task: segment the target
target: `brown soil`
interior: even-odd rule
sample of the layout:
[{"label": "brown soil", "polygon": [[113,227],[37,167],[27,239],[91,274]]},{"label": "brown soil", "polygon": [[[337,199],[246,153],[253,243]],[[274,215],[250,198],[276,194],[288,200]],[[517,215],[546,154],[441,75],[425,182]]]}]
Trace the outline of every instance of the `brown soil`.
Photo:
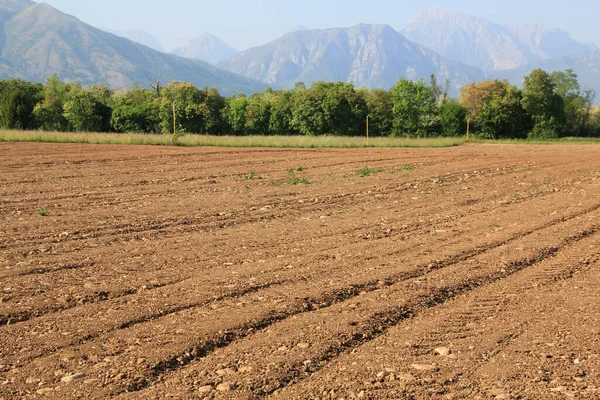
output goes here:
[{"label": "brown soil", "polygon": [[[0,154],[0,398],[276,398],[527,399],[600,398],[600,146],[469,145],[446,149],[296,150],[193,148],[1,143]],[[368,165],[373,173],[361,178],[357,171]]]}]

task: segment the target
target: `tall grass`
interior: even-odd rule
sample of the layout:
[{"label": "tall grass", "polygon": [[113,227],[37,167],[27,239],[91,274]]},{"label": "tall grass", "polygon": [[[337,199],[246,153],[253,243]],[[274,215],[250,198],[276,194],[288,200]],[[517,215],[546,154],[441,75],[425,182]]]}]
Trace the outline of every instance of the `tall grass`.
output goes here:
[{"label": "tall grass", "polygon": [[[220,136],[198,135],[185,135],[178,138],[177,146],[208,146],[231,147],[263,147],[286,148],[357,148],[366,147],[366,141],[364,137],[314,136]],[[150,134],[81,133],[46,132],[38,131],[0,131],[0,142],[38,142],[61,143],[110,144],[153,145],[173,145],[172,135]],[[369,138],[369,147],[402,147],[425,148],[459,146],[466,141],[462,138],[389,138]]]},{"label": "tall grass", "polygon": [[475,137],[471,137],[469,142],[474,143],[507,144],[600,144],[600,138],[578,137],[567,137],[555,139],[483,139]]},{"label": "tall grass", "polygon": [[[176,146],[257,147],[290,148],[360,148],[367,147],[365,137],[315,136],[221,136],[199,135],[185,135],[179,137]],[[172,135],[154,134],[81,133],[30,131],[0,130],[0,142],[39,142],[62,143],[105,144],[154,145],[173,146]],[[369,139],[369,147],[392,148],[390,147],[421,148],[449,147],[463,145],[466,141],[464,137],[412,138],[375,137]],[[538,140],[512,139],[490,140],[472,137],[469,142],[474,143],[503,144],[600,144],[600,138],[575,138],[571,137],[558,139]]]}]

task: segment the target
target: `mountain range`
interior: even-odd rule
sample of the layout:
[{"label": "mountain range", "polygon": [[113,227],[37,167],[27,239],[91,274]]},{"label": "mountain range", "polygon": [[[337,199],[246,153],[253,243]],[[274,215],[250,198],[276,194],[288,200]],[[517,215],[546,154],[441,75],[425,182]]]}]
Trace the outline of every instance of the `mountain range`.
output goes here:
[{"label": "mountain range", "polygon": [[225,96],[242,92],[248,94],[265,89],[267,85],[274,87],[291,87],[300,80],[308,85],[321,80],[353,82],[357,87],[390,88],[400,77],[428,80],[432,72],[442,84],[447,78],[451,83],[451,94],[456,95],[463,84],[488,78],[507,78],[517,85],[533,68],[543,68],[550,71],[571,68],[577,73],[584,88],[590,87],[600,93],[600,52],[595,45],[577,42],[565,32],[536,25],[501,25],[485,19],[440,11],[426,11],[415,16],[410,24],[399,32],[388,25],[374,24],[360,24],[349,28],[311,29],[302,26],[294,27],[289,33],[268,43],[239,53],[216,36],[205,34],[174,50],[174,54],[165,54],[159,41],[151,35],[136,29],[111,33],[93,27],[46,4],[25,0],[0,0],[0,78],[14,77],[32,81],[42,81],[55,72],[63,80],[88,84],[103,83],[112,88],[126,88],[137,82],[147,87],[151,81],[184,80],[200,86],[216,86]]},{"label": "mountain range", "polygon": [[598,95],[596,98],[596,104],[600,99],[600,69],[600,50],[595,51],[578,56],[565,57],[548,59],[537,63],[524,65],[508,71],[498,71],[490,75],[490,78],[506,79],[514,84],[519,85],[523,82],[523,78],[530,73],[533,69],[540,68],[550,72],[555,71],[563,71],[567,69],[573,69],[578,75],[578,81],[583,89],[594,89]]},{"label": "mountain range", "polygon": [[567,32],[554,29],[548,29],[540,25],[514,25],[504,26],[482,18],[442,11],[427,11],[416,15],[410,24],[401,31],[404,36],[448,58],[479,67],[486,72],[512,69],[523,65],[536,63],[550,58],[578,56],[597,49],[593,44],[580,43],[572,39]]},{"label": "mountain range", "polygon": [[190,41],[183,46],[175,48],[172,53],[176,55],[188,58],[203,60],[213,65],[215,65],[236,55],[238,51],[216,36],[206,33],[205,33],[200,36]]},{"label": "mountain range", "polygon": [[309,84],[315,81],[324,80],[353,82],[356,86],[390,88],[402,76],[413,80],[428,79],[433,72],[442,80],[449,79],[457,88],[474,80],[483,80],[484,74],[477,68],[447,59],[424,47],[408,40],[388,25],[368,25],[362,24],[349,28],[340,28],[293,32],[268,44],[247,50],[218,65],[221,68],[280,87],[291,87],[297,82],[301,81]]},{"label": "mountain range", "polygon": [[217,86],[222,93],[229,95],[244,92],[248,94],[265,89],[265,84],[214,67],[203,61],[193,60],[162,53],[145,46],[90,26],[71,16],[63,13],[44,3],[37,3],[27,0],[0,0],[0,53],[0,78],[14,77],[32,81],[43,81],[55,72],[62,80],[79,82],[83,84],[103,83],[112,88],[128,88],[135,82],[147,86],[151,81],[158,80],[165,82],[173,80],[182,80],[193,83],[200,87],[207,86]]},{"label": "mountain range", "polygon": [[120,31],[111,30],[106,28],[100,28],[100,29],[118,36],[126,38],[132,41],[146,46],[157,51],[161,52],[165,52],[165,49],[158,39],[156,37],[145,31],[137,29],[126,30]]}]

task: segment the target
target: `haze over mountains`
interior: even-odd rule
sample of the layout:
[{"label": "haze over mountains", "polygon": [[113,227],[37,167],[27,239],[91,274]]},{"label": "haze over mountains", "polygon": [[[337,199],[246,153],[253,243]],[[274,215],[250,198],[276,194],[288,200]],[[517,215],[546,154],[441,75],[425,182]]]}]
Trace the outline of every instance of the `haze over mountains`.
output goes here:
[{"label": "haze over mountains", "polygon": [[479,67],[486,72],[510,69],[552,58],[581,55],[596,50],[594,45],[580,43],[572,39],[567,32],[554,29],[548,29],[539,25],[518,25],[502,26],[486,19],[441,11],[426,11],[415,16],[410,24],[400,32],[409,39],[431,49],[448,58]]},{"label": "haze over mountains", "polygon": [[269,43],[239,52],[214,35],[204,34],[173,50],[174,55],[161,52],[163,47],[155,37],[143,31],[130,30],[108,33],[86,24],[45,4],[39,4],[29,0],[0,0],[0,78],[16,77],[33,81],[42,81],[55,72],[61,79],[76,81],[84,84],[103,83],[115,88],[128,87],[135,82],[146,86],[153,80],[184,80],[200,86],[215,86],[225,95],[241,92],[249,94],[267,87],[291,87],[299,80],[309,85],[315,81],[326,80],[352,82],[355,86],[389,88],[401,77],[427,80],[433,72],[442,84],[447,78],[451,81],[452,94],[456,95],[459,87],[469,82],[498,77],[520,84],[524,75],[539,67],[549,70],[572,68],[578,73],[583,87],[592,87],[600,93],[600,52],[595,45],[575,41],[566,32],[537,25],[501,25],[485,19],[440,11],[426,11],[415,16],[410,24],[399,32],[388,25],[374,24],[361,24],[351,27],[312,30],[304,26],[293,27],[287,34]]},{"label": "haze over mountains", "polygon": [[165,49],[158,39],[156,37],[145,31],[137,29],[126,30],[122,31],[116,31],[104,28],[100,28],[100,29],[118,36],[126,38],[134,42],[144,45],[153,49],[160,52],[165,52]]},{"label": "haze over mountains", "polygon": [[448,79],[458,87],[474,80],[482,80],[484,76],[480,69],[446,59],[436,53],[408,40],[388,25],[370,25],[362,24],[349,28],[337,28],[331,29],[293,32],[268,44],[245,51],[218,65],[222,68],[276,86],[291,87],[297,82],[301,81],[309,84],[315,81],[324,80],[353,82],[356,86],[388,88],[394,85],[398,78],[403,76],[410,79],[429,79],[430,74],[434,73],[442,80]]},{"label": "haze over mountains", "polygon": [[1,55],[0,62],[0,78],[16,77],[32,81],[43,81],[55,72],[63,80],[79,82],[83,84],[103,83],[113,88],[127,88],[136,82],[148,86],[153,79],[165,82],[173,80],[182,80],[194,83],[198,86],[217,86],[223,93],[234,94],[239,92],[252,93],[265,87],[262,83],[248,79],[214,67],[202,61],[187,59],[162,53],[88,25],[43,3],[38,4],[28,0],[0,0],[0,22],[3,33],[0,40]]},{"label": "haze over mountains", "polygon": [[596,102],[600,102],[600,49],[596,51],[577,56],[554,58],[531,64],[524,65],[508,71],[498,71],[490,76],[492,78],[507,79],[514,84],[520,84],[525,76],[529,74],[534,68],[541,68],[547,71],[563,71],[567,69],[573,69],[578,75],[578,80],[583,89],[593,88],[597,93]]},{"label": "haze over mountains", "polygon": [[183,57],[197,59],[205,61],[213,65],[215,65],[236,55],[238,51],[216,36],[212,35],[208,33],[204,33],[198,37],[189,41],[188,43],[183,46],[175,48],[171,53]]}]

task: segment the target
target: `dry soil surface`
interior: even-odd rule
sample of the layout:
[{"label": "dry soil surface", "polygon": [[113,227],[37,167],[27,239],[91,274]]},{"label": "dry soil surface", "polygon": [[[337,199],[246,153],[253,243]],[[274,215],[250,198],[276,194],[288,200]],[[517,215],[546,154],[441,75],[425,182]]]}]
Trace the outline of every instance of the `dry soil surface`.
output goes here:
[{"label": "dry soil surface", "polygon": [[600,145],[472,145],[443,149],[280,150],[1,143],[0,148],[0,398],[121,399],[187,398],[364,399],[529,399],[600,398]]}]

